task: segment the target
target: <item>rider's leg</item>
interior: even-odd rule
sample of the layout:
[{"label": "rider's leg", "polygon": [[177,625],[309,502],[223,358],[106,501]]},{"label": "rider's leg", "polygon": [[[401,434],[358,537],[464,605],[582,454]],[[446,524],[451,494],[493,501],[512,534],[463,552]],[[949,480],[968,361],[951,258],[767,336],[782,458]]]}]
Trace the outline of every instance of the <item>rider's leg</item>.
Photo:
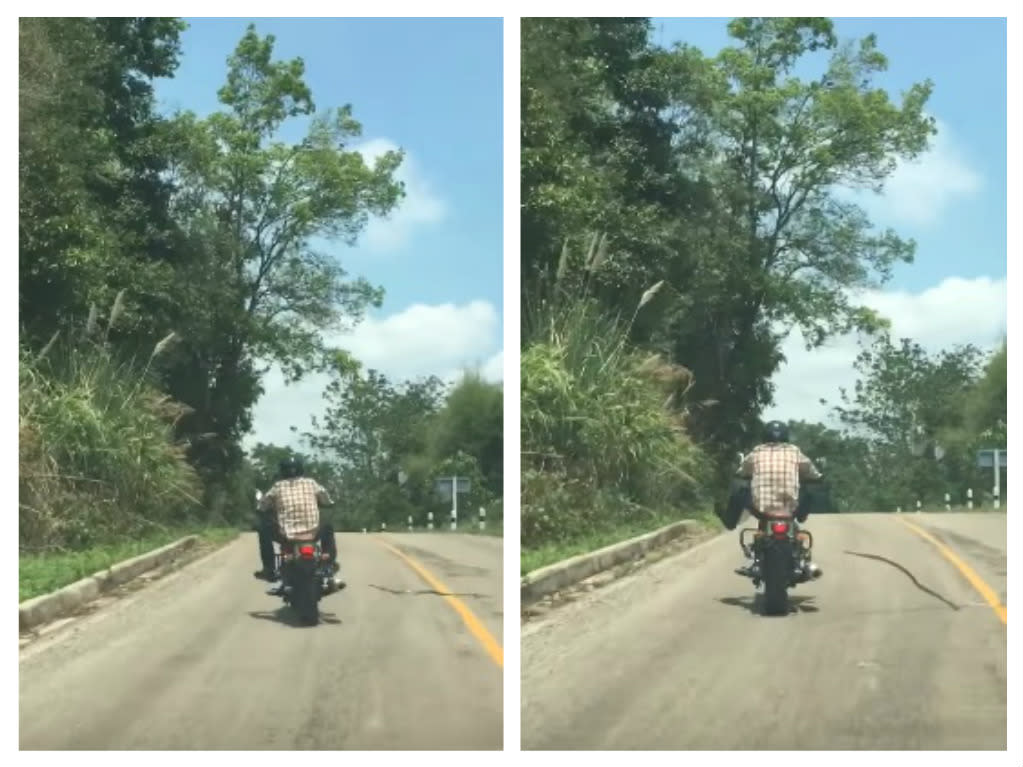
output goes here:
[{"label": "rider's leg", "polygon": [[[749,561],[748,563],[736,568],[735,572],[745,577],[760,577],[759,565],[752,550],[747,553],[744,550],[744,555]],[[754,511],[751,500],[747,508],[752,516],[758,520],[758,531],[762,533],[766,530],[766,520]]]},{"label": "rider's leg", "polygon": [[339,578],[338,573],[340,568],[338,552],[335,533],[332,525],[328,522],[322,522],[320,528],[320,543],[322,548],[330,557],[334,572],[333,580],[336,588],[341,589],[345,587],[345,582]]},{"label": "rider's leg", "polygon": [[262,565],[262,569],[254,573],[256,577],[271,581],[274,577],[275,561],[275,556],[273,545],[275,526],[267,515],[263,515],[258,526],[258,541],[260,558]]},{"label": "rider's leg", "polygon": [[[270,579],[270,584],[267,589],[267,593],[273,595],[280,595],[283,588],[283,583],[282,574],[275,569],[276,561],[276,557],[272,555],[271,560],[272,577]],[[272,522],[268,525],[268,532],[271,542],[275,542],[283,547],[287,541],[283,535],[278,525]]]}]

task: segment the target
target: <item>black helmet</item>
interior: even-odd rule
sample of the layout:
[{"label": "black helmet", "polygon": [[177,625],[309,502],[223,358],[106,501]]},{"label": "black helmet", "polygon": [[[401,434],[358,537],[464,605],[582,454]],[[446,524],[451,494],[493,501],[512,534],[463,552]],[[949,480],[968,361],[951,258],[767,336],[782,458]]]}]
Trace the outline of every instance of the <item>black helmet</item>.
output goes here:
[{"label": "black helmet", "polygon": [[789,430],[786,424],[780,421],[774,420],[765,424],[763,435],[763,441],[766,443],[787,443],[789,440]]},{"label": "black helmet", "polygon": [[304,473],[304,467],[300,459],[294,456],[290,456],[280,462],[279,467],[280,476],[283,478],[293,478],[302,476]]}]

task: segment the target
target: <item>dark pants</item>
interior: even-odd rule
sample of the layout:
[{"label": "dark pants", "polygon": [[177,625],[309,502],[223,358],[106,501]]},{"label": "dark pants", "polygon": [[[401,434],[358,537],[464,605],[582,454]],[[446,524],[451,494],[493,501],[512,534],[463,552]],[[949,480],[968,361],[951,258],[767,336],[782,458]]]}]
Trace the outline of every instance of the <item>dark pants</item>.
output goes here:
[{"label": "dark pants", "polygon": [[[275,555],[273,545],[275,541],[280,544],[286,543],[286,539],[282,536],[278,527],[270,517],[265,515],[261,518],[258,530],[259,552],[263,567],[265,572],[273,572],[275,568]],[[321,522],[319,533],[320,544],[324,552],[328,554],[333,562],[338,562],[338,554],[334,530],[330,522]]]}]

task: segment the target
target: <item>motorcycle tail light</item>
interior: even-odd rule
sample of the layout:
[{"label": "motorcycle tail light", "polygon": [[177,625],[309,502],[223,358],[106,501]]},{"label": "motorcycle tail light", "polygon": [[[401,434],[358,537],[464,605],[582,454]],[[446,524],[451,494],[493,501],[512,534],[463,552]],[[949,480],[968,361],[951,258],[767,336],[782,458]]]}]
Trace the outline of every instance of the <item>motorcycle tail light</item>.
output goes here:
[{"label": "motorcycle tail light", "polygon": [[299,549],[301,557],[304,559],[312,559],[314,555],[315,551],[314,547],[310,545],[303,545]]},{"label": "motorcycle tail light", "polygon": [[787,522],[774,522],[771,524],[771,528],[774,535],[778,537],[784,537],[788,532],[789,527]]}]

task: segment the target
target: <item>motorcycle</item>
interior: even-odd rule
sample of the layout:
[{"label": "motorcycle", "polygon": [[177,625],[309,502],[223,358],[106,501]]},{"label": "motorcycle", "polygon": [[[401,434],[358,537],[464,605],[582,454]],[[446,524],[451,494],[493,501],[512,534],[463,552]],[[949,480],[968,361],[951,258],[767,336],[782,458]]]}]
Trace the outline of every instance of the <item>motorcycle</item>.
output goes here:
[{"label": "motorcycle", "polygon": [[[813,545],[813,535],[800,526],[812,511],[830,510],[830,496],[828,484],[822,479],[806,480],[801,484],[799,503],[792,516],[783,518],[766,518],[755,528],[746,528],[740,531],[740,546],[745,557],[753,561],[748,573],[740,569],[741,573],[750,577],[755,588],[763,588],[763,607],[765,615],[786,615],[789,610],[789,589],[813,579],[810,567]],[[737,492],[733,483],[733,498],[748,497],[748,493]],[[748,490],[748,480],[736,480],[742,487]],[[824,467],[825,459],[819,459],[817,464]]]},{"label": "motorcycle", "polygon": [[320,621],[319,602],[321,598],[333,591],[333,572],[328,555],[323,552],[318,541],[287,541],[279,547],[276,557],[276,567],[281,576],[282,585],[280,594],[285,604],[289,604],[295,609],[303,623],[314,626]]},{"label": "motorcycle", "polygon": [[[319,540],[289,540],[275,546],[275,570],[280,576],[281,588],[276,593],[297,612],[300,620],[307,625],[317,625],[320,619],[319,604],[322,597],[334,592],[333,568],[328,554],[322,550]],[[256,495],[257,506],[263,494],[257,490]]]},{"label": "motorcycle", "polygon": [[765,615],[783,615],[788,613],[789,607],[788,590],[810,579],[808,568],[814,539],[809,531],[801,529],[796,518],[786,519],[767,519],[760,528],[745,528],[740,533],[740,545],[745,556],[753,560],[751,580],[756,588],[763,586],[763,604]]}]

